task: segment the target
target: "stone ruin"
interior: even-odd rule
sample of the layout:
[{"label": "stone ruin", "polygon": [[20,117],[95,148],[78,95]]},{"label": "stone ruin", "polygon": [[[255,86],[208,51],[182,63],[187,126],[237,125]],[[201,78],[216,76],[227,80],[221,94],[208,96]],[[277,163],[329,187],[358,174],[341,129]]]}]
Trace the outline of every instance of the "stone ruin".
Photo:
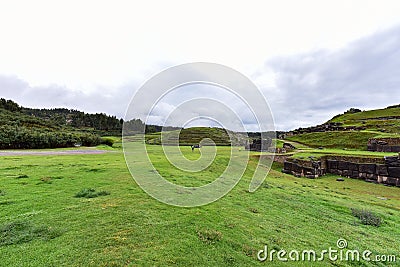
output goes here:
[{"label": "stone ruin", "polygon": [[316,178],[324,175],[328,173],[339,175],[345,177],[364,180],[368,182],[380,183],[388,185],[400,187],[400,152],[398,156],[379,158],[367,158],[357,157],[335,156],[326,156],[317,161],[309,160],[287,159],[284,164],[283,172],[294,175],[298,177]]},{"label": "stone ruin", "polygon": [[284,165],[282,172],[293,175],[297,177],[316,178],[317,178],[326,174],[326,168],[323,160],[315,160],[311,157],[310,160],[290,159],[285,160]]},{"label": "stone ruin", "polygon": [[253,138],[252,143],[248,142],[246,142],[245,147],[246,150],[254,151],[263,152],[269,151],[272,144],[272,139],[270,138],[266,138],[268,139],[254,139]]},{"label": "stone ruin", "polygon": [[270,138],[269,138],[261,140],[262,139],[253,139],[251,144],[249,141],[246,142],[245,147],[246,150],[262,152],[268,152],[280,154],[284,154],[295,149],[296,149],[296,147],[289,143],[284,143],[282,148],[273,148],[272,145],[272,139]]},{"label": "stone ruin", "polygon": [[274,153],[280,154],[284,154],[290,152],[295,149],[296,149],[296,147],[289,143],[284,143],[282,148],[280,148],[276,147],[275,150],[276,151],[272,151],[272,149],[269,149],[269,152],[276,152]]},{"label": "stone ruin", "polygon": [[385,152],[400,152],[400,138],[380,138],[378,139],[376,138],[372,138],[368,140],[368,144],[367,147],[368,151]]},{"label": "stone ruin", "polygon": [[325,123],[320,125],[304,128],[299,128],[295,130],[286,133],[281,137],[284,138],[290,136],[307,133],[323,132],[340,131],[355,131],[364,130],[367,128],[364,126],[343,126],[343,123],[337,122],[332,122],[328,123]]},{"label": "stone ruin", "polygon": [[289,143],[284,143],[283,146],[284,149],[288,150],[292,150],[296,149],[296,147]]}]

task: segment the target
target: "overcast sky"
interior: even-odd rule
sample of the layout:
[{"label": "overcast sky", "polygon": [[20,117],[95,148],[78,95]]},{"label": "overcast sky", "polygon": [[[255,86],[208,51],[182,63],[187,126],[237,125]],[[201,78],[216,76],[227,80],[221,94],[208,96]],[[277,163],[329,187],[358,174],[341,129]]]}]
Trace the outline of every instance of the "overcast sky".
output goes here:
[{"label": "overcast sky", "polygon": [[[26,107],[64,107],[78,109],[88,112],[103,112],[122,117],[133,94],[145,81],[166,68],[189,62],[212,62],[229,66],[248,76],[260,89],[270,104],[277,129],[284,130],[323,123],[335,115],[353,107],[364,109],[379,108],[400,103],[400,1],[392,1],[230,1],[0,1],[0,97],[11,99]],[[184,97],[204,97],[204,91],[188,87]],[[159,106],[158,114],[163,114],[162,107],[172,111],[175,107],[173,102]],[[240,105],[233,100],[224,104]],[[215,112],[223,112],[216,107]]]}]

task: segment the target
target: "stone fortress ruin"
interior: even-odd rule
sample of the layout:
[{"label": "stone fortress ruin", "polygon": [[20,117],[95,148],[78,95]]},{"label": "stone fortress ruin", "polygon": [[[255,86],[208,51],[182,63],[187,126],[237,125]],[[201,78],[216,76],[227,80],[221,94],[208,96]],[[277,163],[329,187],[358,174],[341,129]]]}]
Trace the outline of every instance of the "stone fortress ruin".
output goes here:
[{"label": "stone fortress ruin", "polygon": [[382,138],[378,139],[374,138],[368,141],[367,147],[369,151],[384,152],[399,152],[398,156],[377,157],[353,156],[343,156],[327,155],[317,159],[311,158],[307,160],[291,158],[287,158],[284,163],[283,172],[289,174],[299,177],[316,178],[324,175],[328,173],[339,175],[345,177],[364,180],[368,182],[380,183],[388,185],[400,187],[400,138]]}]

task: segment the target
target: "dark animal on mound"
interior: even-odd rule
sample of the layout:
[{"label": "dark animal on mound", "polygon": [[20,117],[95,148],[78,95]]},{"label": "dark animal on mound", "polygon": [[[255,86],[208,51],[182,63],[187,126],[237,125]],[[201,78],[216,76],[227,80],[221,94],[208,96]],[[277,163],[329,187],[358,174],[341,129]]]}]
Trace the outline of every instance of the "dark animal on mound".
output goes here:
[{"label": "dark animal on mound", "polygon": [[193,152],[195,148],[201,148],[201,145],[199,144],[195,144],[197,145],[193,145],[191,146],[192,150]]}]

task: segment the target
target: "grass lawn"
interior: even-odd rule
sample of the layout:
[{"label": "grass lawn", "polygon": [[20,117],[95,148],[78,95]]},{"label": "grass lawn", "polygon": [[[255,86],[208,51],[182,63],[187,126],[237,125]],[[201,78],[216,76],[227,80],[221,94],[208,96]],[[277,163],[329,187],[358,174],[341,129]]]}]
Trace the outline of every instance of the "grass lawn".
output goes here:
[{"label": "grass lawn", "polygon": [[[370,250],[375,254],[393,254],[400,258],[400,189],[351,179],[339,182],[331,175],[318,179],[297,178],[280,172],[282,166],[276,163],[263,184],[254,194],[247,191],[257,161],[252,157],[245,175],[235,188],[223,198],[206,206],[194,208],[182,208],[165,205],[147,195],[135,182],[128,172],[121,148],[117,143],[114,153],[91,155],[26,156],[0,157],[0,266],[258,266],[400,266],[400,263],[334,262],[327,260],[320,262],[258,262],[256,254],[266,245],[271,249],[299,250],[308,249],[319,251],[331,247],[336,249],[336,242],[340,237],[347,240],[349,249]],[[185,175],[167,165],[160,146],[149,145],[148,150],[151,158],[160,173],[176,183],[201,183],[222,173],[229,158],[230,147],[219,147],[215,163],[207,171]],[[380,227],[362,224],[359,219],[352,215],[351,208],[366,209],[380,217],[383,221]],[[187,158],[195,159],[199,156],[186,147],[182,152]]]},{"label": "grass lawn", "polygon": [[395,156],[399,153],[389,152],[378,152],[366,151],[354,150],[332,149],[309,149],[305,150],[300,150],[300,152],[294,153],[293,157],[296,158],[302,158],[306,159],[311,156],[318,158],[322,156],[329,155],[353,156],[361,157],[378,158],[382,158],[385,156]]}]

